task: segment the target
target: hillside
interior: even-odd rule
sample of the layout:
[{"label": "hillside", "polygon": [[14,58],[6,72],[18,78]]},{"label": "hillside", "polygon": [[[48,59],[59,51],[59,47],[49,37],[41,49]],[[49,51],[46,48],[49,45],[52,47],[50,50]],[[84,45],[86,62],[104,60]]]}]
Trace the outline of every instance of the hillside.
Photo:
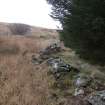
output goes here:
[{"label": "hillside", "polygon": [[57,32],[54,30],[39,28],[35,27],[31,27],[31,31],[27,34],[27,33],[24,35],[13,35],[9,27],[10,24],[6,23],[0,23],[0,105],[43,105],[46,101],[46,97],[45,97],[48,93],[47,79],[46,74],[46,70],[45,65],[42,64],[41,66],[36,66],[31,63],[31,58],[32,54],[37,54],[40,50],[44,48],[52,42],[53,42],[56,40],[54,35],[57,35]]},{"label": "hillside", "polygon": [[[39,28],[35,27],[31,27],[29,31],[23,35],[15,34],[15,36],[9,27],[11,25],[7,23],[1,23],[0,26],[0,105],[88,105],[90,104],[85,104],[82,100],[77,97],[72,96],[74,92],[73,81],[74,81],[72,77],[73,77],[75,73],[73,72],[68,73],[64,78],[66,78],[58,81],[57,82],[51,74],[50,76],[49,69],[50,69],[46,64],[44,61],[42,64],[36,65],[32,63],[32,55],[38,55],[40,51],[41,50],[45,48],[49,45],[55,42],[58,42],[59,40],[58,34],[55,30]],[[93,92],[97,90],[96,85],[98,89],[100,86],[104,88],[104,79],[105,75],[102,71],[103,68],[97,65],[91,65],[84,61],[79,58],[78,57],[71,49],[66,48],[61,52],[57,54],[55,54],[55,56],[59,56],[72,66],[77,68],[81,70],[81,73],[83,73],[86,75],[88,75],[102,83],[102,86],[96,82],[90,86],[87,93],[89,92]]]},{"label": "hillside", "polygon": [[[47,36],[50,37],[48,36],[55,37],[58,35],[58,34],[56,30],[54,29],[50,29],[38,27],[26,25],[27,24],[15,23],[2,23],[1,21],[0,26],[0,35],[21,35],[21,34],[27,36],[38,36],[39,37],[40,36],[45,37],[43,36]],[[20,31],[20,34],[19,33]],[[22,33],[23,32],[25,33]]]}]

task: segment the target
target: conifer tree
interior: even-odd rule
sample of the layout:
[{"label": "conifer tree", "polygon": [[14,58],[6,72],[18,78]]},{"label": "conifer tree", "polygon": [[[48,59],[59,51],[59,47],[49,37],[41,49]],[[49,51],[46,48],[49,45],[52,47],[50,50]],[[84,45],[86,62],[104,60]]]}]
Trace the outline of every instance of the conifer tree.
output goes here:
[{"label": "conifer tree", "polygon": [[52,11],[51,16],[56,19],[57,19],[61,22],[63,30],[62,31],[60,34],[62,40],[64,41],[65,45],[75,50],[77,54],[78,54],[83,58],[95,63],[99,63],[104,64],[105,62],[105,11],[105,0],[47,0],[50,5],[51,3],[52,7]]}]

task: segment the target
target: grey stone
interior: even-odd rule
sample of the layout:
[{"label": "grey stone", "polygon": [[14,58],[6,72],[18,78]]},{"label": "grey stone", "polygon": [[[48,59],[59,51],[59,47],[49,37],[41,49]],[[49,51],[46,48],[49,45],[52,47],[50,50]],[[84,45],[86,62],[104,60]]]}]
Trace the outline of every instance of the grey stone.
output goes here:
[{"label": "grey stone", "polygon": [[91,82],[91,78],[85,74],[79,74],[76,78],[75,83],[74,83],[76,87],[80,88],[81,87],[85,87]]},{"label": "grey stone", "polygon": [[83,95],[85,94],[83,93],[85,93],[83,89],[77,88],[76,87],[74,94],[74,96]]},{"label": "grey stone", "polygon": [[105,105],[105,90],[101,91],[100,91],[93,93],[95,94],[91,94],[91,95],[87,97],[87,101],[93,105]]},{"label": "grey stone", "polygon": [[47,62],[48,65],[51,66],[51,71],[54,75],[54,77],[58,79],[60,76],[66,73],[72,71],[70,70],[75,70],[76,72],[79,71],[79,70],[66,63],[59,57],[52,57],[48,59]]},{"label": "grey stone", "polygon": [[47,60],[47,64],[51,66],[55,63],[63,63],[62,59],[58,57],[51,57]]},{"label": "grey stone", "polygon": [[61,47],[59,43],[54,43],[50,45],[43,50],[39,52],[39,57],[37,59],[34,54],[33,56],[32,54],[32,62],[35,64],[39,64],[41,60],[42,61],[49,59],[52,54],[56,53],[61,51]]},{"label": "grey stone", "polygon": [[57,57],[52,57],[54,58],[50,58],[47,62],[49,66],[50,65],[51,66],[54,73],[66,72],[70,72],[71,70],[71,66],[70,65],[65,63],[61,58]]},{"label": "grey stone", "polygon": [[61,47],[59,43],[54,43],[52,44],[44,49],[45,50],[40,51],[40,57],[43,59],[48,59],[49,57],[49,55],[56,53],[61,51]]}]

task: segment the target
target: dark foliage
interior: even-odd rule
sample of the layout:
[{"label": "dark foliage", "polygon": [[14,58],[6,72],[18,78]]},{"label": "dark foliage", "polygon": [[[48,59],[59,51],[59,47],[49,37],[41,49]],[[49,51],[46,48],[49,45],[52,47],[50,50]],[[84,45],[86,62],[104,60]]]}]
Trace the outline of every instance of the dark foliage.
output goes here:
[{"label": "dark foliage", "polygon": [[61,40],[63,40],[66,46],[67,46],[75,50],[77,54],[81,55],[79,56],[83,58],[84,58],[92,63],[96,63],[105,64],[105,26],[105,11],[104,13],[105,7],[105,0],[67,0],[47,0],[48,2],[48,3],[52,4],[52,16],[60,21],[63,27],[63,29],[61,33]]}]

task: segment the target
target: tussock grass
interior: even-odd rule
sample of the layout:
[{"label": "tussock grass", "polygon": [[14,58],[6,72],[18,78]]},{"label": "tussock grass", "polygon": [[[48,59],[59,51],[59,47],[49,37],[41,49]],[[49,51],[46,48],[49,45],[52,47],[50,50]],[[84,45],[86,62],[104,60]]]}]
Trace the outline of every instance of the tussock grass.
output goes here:
[{"label": "tussock grass", "polygon": [[47,70],[48,70],[45,64],[44,64],[37,66],[33,65],[31,61],[31,58],[32,54],[38,54],[41,49],[45,47],[50,43],[52,43],[48,40],[39,38],[38,39],[34,38],[31,39],[31,38],[19,36],[0,36],[0,105],[38,105],[45,105],[48,103],[49,105],[48,98],[49,91],[48,88],[48,84],[47,80],[48,80],[47,74]]},{"label": "tussock grass", "polygon": [[43,49],[55,40],[56,40],[54,35],[55,35],[56,32],[54,31],[50,31],[46,29],[44,30],[41,28],[35,28],[33,27],[30,33],[27,33],[30,35],[25,36],[13,35],[13,33],[9,29],[9,25],[7,24],[1,24],[0,22],[0,105],[50,105],[51,103],[49,99],[50,92],[48,91],[50,90],[48,84],[49,77],[47,75],[48,68],[47,67],[45,64],[35,66],[33,63],[32,65],[31,58],[34,53],[35,55],[39,54],[39,51]]}]

